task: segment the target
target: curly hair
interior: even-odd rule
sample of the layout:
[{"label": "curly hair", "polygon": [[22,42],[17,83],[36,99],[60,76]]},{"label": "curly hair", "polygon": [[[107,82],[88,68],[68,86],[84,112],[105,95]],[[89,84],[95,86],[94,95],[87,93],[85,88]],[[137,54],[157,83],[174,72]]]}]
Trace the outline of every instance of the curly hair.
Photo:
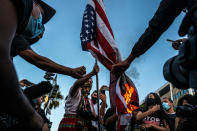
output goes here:
[{"label": "curly hair", "polygon": [[155,104],[162,106],[160,105],[162,105],[161,100],[158,94],[157,94],[153,92],[152,92],[148,94],[145,99],[145,107],[149,108],[147,106],[147,101],[150,94],[152,94],[154,96]]},{"label": "curly hair", "polygon": [[148,99],[150,94],[152,94],[154,97],[155,104],[160,105],[160,110],[159,110],[154,113],[161,117],[162,120],[166,120],[167,123],[169,123],[169,117],[165,112],[162,107],[161,99],[160,98],[158,94],[156,93],[150,92],[152,93],[150,93],[146,96],[145,103],[145,111],[149,110],[148,109],[147,103],[147,99]]}]

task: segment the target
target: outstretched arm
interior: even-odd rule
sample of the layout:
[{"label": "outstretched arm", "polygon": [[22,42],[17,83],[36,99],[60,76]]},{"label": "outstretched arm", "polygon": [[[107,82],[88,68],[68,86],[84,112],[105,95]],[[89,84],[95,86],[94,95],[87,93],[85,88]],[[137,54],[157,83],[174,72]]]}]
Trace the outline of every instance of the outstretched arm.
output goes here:
[{"label": "outstretched arm", "polygon": [[62,65],[56,63],[48,58],[42,56],[38,54],[32,50],[30,49],[29,49],[19,52],[19,55],[24,59],[30,63],[34,65],[43,70],[50,72],[58,73],[71,76],[74,78],[81,78],[86,71],[84,66],[83,66],[76,68],[72,68],[66,67]]},{"label": "outstretched arm", "polygon": [[[117,64],[113,65],[112,70],[112,72],[120,73],[118,72],[123,71],[127,70],[130,65],[135,58],[138,57],[143,54],[159,39],[163,32],[165,32],[168,28],[173,22],[175,18],[179,15],[186,4],[185,3],[186,1],[172,0],[162,0],[159,7],[155,13],[153,17],[149,22],[149,26],[141,36],[134,46],[128,58],[125,60]],[[176,4],[179,3],[179,5]]]},{"label": "outstretched arm", "polygon": [[93,70],[89,73],[83,77],[77,80],[71,88],[69,94],[72,96],[74,96],[75,92],[89,79],[93,76],[97,74],[99,72],[99,68],[97,64],[95,64]]}]

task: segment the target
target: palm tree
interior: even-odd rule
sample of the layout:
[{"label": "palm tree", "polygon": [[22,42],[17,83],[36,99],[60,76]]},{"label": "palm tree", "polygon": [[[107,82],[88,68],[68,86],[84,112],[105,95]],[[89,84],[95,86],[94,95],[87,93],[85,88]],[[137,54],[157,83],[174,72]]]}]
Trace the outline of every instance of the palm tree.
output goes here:
[{"label": "palm tree", "polygon": [[63,98],[63,96],[60,91],[59,89],[59,85],[55,85],[55,87],[54,88],[51,96],[45,96],[50,98],[48,99],[47,97],[46,99],[44,107],[45,108],[47,109],[47,113],[50,114],[51,114],[51,110],[54,109],[56,109],[58,106],[59,108],[60,102]]}]

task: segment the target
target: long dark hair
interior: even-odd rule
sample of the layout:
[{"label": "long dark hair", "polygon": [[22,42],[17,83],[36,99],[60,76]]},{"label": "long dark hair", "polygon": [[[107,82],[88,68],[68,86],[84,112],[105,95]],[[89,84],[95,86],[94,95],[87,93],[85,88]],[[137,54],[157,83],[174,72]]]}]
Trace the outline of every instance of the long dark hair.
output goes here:
[{"label": "long dark hair", "polygon": [[152,92],[148,94],[145,99],[145,107],[147,111],[148,109],[148,99],[150,94],[152,94],[154,97],[155,104],[156,104],[161,106],[162,104],[161,105],[161,100],[159,96],[158,95],[158,94]]},{"label": "long dark hair", "polygon": [[145,111],[149,110],[148,109],[147,101],[149,97],[149,96],[151,93],[154,97],[155,105],[158,104],[156,105],[160,105],[160,110],[156,111],[155,114],[156,115],[160,117],[162,121],[163,120],[166,120],[167,123],[169,123],[169,117],[165,111],[163,110],[161,100],[158,94],[152,92],[150,93],[146,96],[145,103]]}]

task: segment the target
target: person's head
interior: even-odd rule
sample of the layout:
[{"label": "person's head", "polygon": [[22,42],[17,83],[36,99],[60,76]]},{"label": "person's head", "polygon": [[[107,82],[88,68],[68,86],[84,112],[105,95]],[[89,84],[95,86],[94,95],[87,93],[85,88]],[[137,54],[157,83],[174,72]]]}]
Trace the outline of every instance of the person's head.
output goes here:
[{"label": "person's head", "polygon": [[161,101],[159,96],[155,93],[149,93],[146,98],[145,100],[145,104],[146,108],[152,107],[152,106],[156,105],[160,105],[161,107]]},{"label": "person's head", "polygon": [[92,79],[91,78],[87,80],[83,85],[81,89],[82,94],[84,97],[88,97],[88,96],[90,93],[90,91],[92,87]]},{"label": "person's head", "polygon": [[38,6],[39,6],[40,9],[43,17],[43,22],[42,20],[43,24],[45,24],[55,15],[56,11],[56,10],[43,1],[41,0],[34,0],[34,3]]},{"label": "person's head", "polygon": [[26,28],[22,35],[26,39],[32,44],[38,41],[43,36],[45,29],[44,24],[45,24],[54,16],[56,12],[55,9],[54,9],[47,4],[41,0],[33,0],[33,6],[32,13],[29,19],[29,22],[27,23]]},{"label": "person's head", "polygon": [[41,106],[41,105],[43,101],[43,97],[41,96],[37,98],[37,105]]},{"label": "person's head", "polygon": [[109,91],[109,87],[105,85],[102,85],[102,86],[99,91],[100,93],[105,94],[106,91]]},{"label": "person's head", "polygon": [[163,109],[167,111],[167,112],[171,110],[171,111],[175,111],[172,109],[174,108],[173,101],[169,98],[165,97],[164,99],[163,97],[162,104]]},{"label": "person's head", "polygon": [[41,96],[35,99],[33,99],[33,103],[32,103],[35,109],[39,109],[43,101],[43,97]]},{"label": "person's head", "polygon": [[[179,119],[177,130],[175,131],[184,131],[189,130],[187,131],[193,130],[197,130],[197,123],[196,110],[195,106],[197,106],[197,98],[196,94],[193,96],[188,94],[188,95],[183,96],[179,101],[178,104],[178,106],[182,107],[182,110],[181,108],[177,109],[177,116],[179,113],[179,115],[180,121]],[[191,108],[192,107],[194,108]]]},{"label": "person's head", "polygon": [[97,91],[95,89],[91,95],[91,98],[97,98]]},{"label": "person's head", "polygon": [[22,79],[19,83],[20,86],[22,87],[26,86],[25,82],[26,80],[25,78],[23,81]]},{"label": "person's head", "polygon": [[193,96],[189,94],[188,94],[186,95],[185,95],[181,98],[179,100],[177,106],[182,106],[188,104],[192,104],[192,102]]}]

